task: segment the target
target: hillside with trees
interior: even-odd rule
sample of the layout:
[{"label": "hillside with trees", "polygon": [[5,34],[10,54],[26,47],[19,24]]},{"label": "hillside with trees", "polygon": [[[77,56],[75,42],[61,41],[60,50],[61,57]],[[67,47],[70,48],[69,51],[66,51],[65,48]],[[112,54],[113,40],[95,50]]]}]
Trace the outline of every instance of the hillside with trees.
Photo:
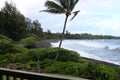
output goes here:
[{"label": "hillside with trees", "polygon": [[16,7],[15,4],[11,3],[10,5],[8,2],[5,2],[5,6],[0,10],[0,34],[2,34],[10,38],[15,41],[18,41],[23,38],[31,36],[37,37],[38,39],[42,39],[43,37],[43,30],[42,30],[40,22],[37,20],[32,21],[31,19],[27,18],[22,14],[21,13]]}]

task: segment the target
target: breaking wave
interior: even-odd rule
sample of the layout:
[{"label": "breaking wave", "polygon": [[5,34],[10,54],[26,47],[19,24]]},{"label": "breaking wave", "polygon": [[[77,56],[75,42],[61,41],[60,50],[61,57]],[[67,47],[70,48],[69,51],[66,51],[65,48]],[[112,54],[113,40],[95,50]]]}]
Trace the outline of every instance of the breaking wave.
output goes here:
[{"label": "breaking wave", "polygon": [[[66,49],[73,50],[79,53],[80,55],[80,56],[93,59],[107,62],[112,63],[119,65],[120,65],[120,43],[117,42],[120,42],[120,40],[116,41],[117,40],[63,40],[62,47]],[[59,43],[59,42],[55,43],[51,43],[52,45],[52,47],[58,47]]]}]

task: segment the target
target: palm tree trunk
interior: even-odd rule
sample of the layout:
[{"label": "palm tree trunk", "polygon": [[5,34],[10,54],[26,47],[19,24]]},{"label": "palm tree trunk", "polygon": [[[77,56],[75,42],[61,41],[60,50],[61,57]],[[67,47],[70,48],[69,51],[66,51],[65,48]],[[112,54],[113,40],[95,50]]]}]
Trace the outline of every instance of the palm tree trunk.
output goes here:
[{"label": "palm tree trunk", "polygon": [[56,56],[55,57],[55,61],[57,61],[59,56],[60,49],[62,44],[63,39],[65,30],[66,29],[66,25],[68,18],[67,14],[65,20],[64,25],[63,32],[62,32],[60,41],[59,45]]}]

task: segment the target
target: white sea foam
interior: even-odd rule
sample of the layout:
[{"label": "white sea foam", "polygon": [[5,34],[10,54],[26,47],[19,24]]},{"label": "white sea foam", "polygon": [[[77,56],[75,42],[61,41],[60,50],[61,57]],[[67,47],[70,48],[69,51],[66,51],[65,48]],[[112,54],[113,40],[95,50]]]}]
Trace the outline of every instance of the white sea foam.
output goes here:
[{"label": "white sea foam", "polygon": [[86,41],[82,40],[78,42],[79,44],[87,47],[89,47],[100,48],[104,48],[105,46],[99,43],[90,41],[88,40],[84,40]]},{"label": "white sea foam", "polygon": [[120,51],[120,45],[111,45],[111,43],[107,43],[102,40],[98,42],[99,41],[86,40],[81,40],[77,43],[79,44],[87,47],[99,48],[111,50],[118,51]]}]

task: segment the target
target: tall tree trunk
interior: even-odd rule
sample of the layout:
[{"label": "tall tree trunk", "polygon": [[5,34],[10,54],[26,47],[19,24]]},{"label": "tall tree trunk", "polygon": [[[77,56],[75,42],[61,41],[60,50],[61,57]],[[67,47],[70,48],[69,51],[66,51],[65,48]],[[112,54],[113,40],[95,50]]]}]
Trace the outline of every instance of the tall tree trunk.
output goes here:
[{"label": "tall tree trunk", "polygon": [[55,57],[55,61],[57,61],[59,56],[60,50],[62,43],[64,35],[65,29],[66,29],[66,25],[68,18],[67,14],[65,20],[64,25],[63,32],[62,32],[60,41],[59,45],[56,56]]}]

